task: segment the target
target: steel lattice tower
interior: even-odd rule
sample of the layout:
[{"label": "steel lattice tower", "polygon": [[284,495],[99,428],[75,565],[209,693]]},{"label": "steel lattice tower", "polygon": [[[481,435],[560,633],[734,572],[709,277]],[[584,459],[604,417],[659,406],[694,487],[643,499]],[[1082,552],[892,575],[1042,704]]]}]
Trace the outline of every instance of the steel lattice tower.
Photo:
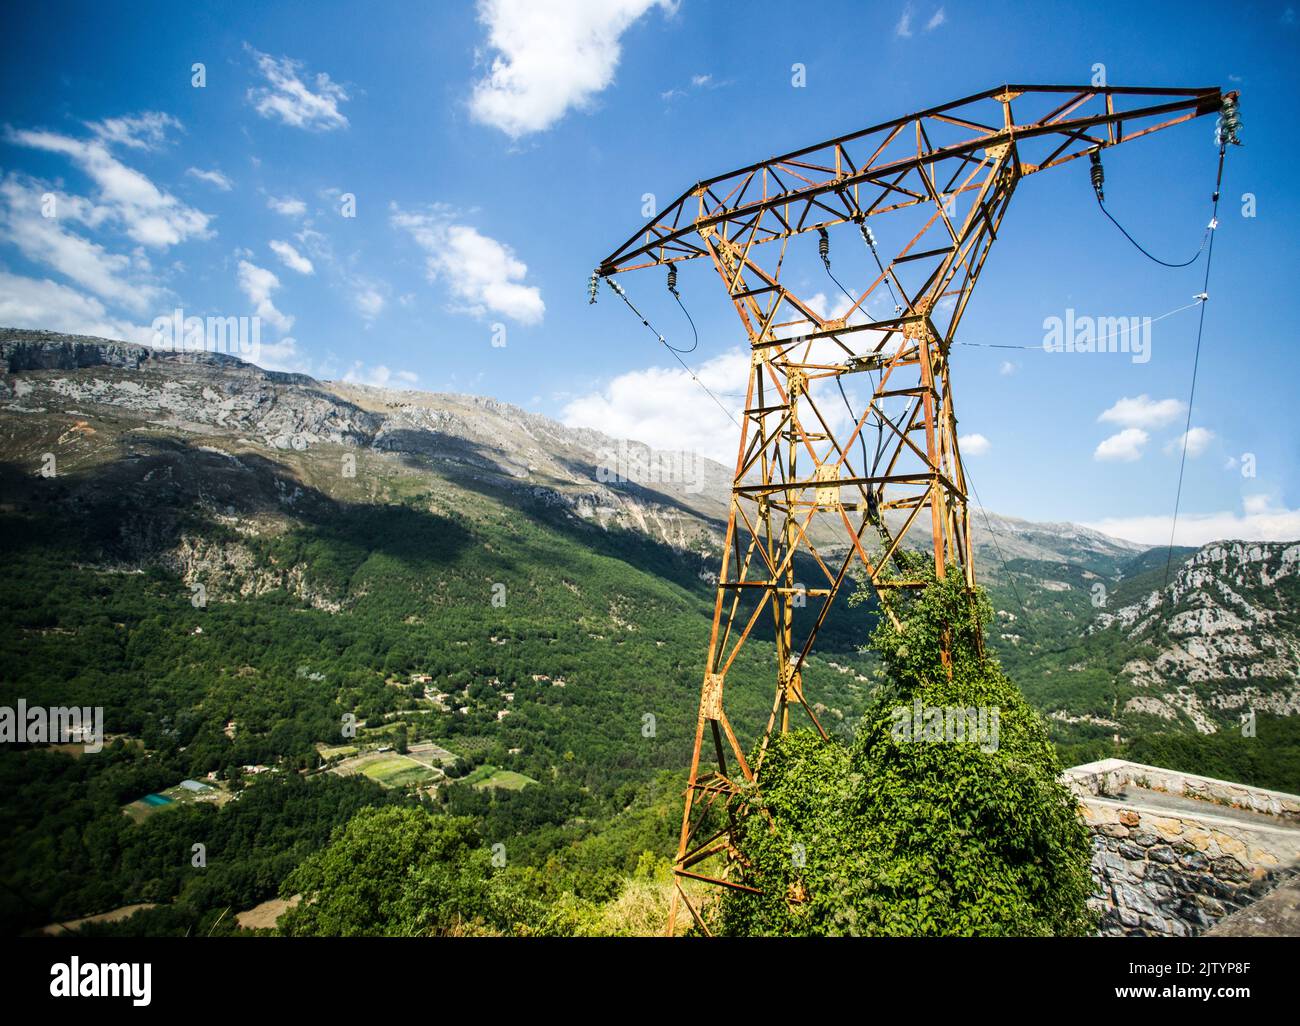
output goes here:
[{"label": "steel lattice tower", "polygon": [[[937,577],[959,572],[974,587],[966,480],[959,451],[948,355],[1013,193],[1023,178],[1224,107],[1225,96],[1218,87],[1188,89],[1006,85],[704,180],[682,195],[601,263],[597,275],[606,278],[641,268],[705,259],[714,267],[744,327],[752,357],[677,858],[673,918],[681,898],[702,930],[706,927],[680,885],[683,877],[754,891],[732,841],[739,814],[733,805],[743,783],[757,781],[772,732],[788,730],[791,709],[802,709],[822,736],[827,736],[803,688],[803,668],[827,614],[855,565],[880,593],[923,586],[899,559],[904,546],[930,553]],[[874,261],[869,280],[836,317],[826,316],[782,281],[782,271],[811,232],[823,247],[837,228],[836,253],[851,242]],[[748,756],[726,712],[727,673],[766,613],[775,644],[775,694],[766,726]],[[872,397],[850,425],[836,430],[827,404],[847,375],[865,375]],[[809,559],[823,579],[806,589],[795,580],[795,555]],[[881,260],[872,226],[904,242],[888,260]],[[807,601],[816,616],[797,633],[795,609]],[[836,526],[839,548],[828,544],[826,522]]]}]

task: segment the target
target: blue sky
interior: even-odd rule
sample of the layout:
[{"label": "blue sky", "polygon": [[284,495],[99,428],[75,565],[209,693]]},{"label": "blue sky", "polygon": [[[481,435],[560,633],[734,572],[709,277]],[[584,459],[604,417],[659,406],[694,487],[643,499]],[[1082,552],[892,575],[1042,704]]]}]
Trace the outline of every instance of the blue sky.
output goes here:
[{"label": "blue sky", "polygon": [[[1178,540],[1300,537],[1296,331],[1291,299],[1300,200],[1295,193],[1298,18],[1291,4],[822,3],[816,19],[788,4],[650,0],[487,0],[481,3],[54,4],[8,16],[0,72],[0,323],[146,339],[153,319],[181,307],[188,316],[260,316],[263,365],[390,386],[488,394],[567,421],[731,461],[736,430],[610,294],[586,304],[589,271],[641,224],[645,193],[666,204],[699,178],[1005,82],[1088,83],[1101,62],[1109,84],[1240,88],[1246,144],[1229,152]],[[1137,365],[1125,355],[958,348],[952,358],[958,416],[972,477],[989,509],[1033,519],[1082,521],[1152,544],[1167,540],[1198,312],[1190,308],[1154,323],[1150,361]],[[1167,271],[1143,259],[1097,211],[1082,160],[1021,184],[960,333],[968,340],[1038,346],[1046,318],[1066,314],[1157,317],[1192,302],[1203,267]],[[1216,152],[1208,117],[1107,153],[1107,205],[1157,255],[1179,260],[1195,249],[1208,218]],[[719,394],[744,388],[744,358],[736,316],[703,266],[682,270],[681,289],[702,336],[692,364]],[[626,284],[672,341],[690,344],[690,330],[653,272]],[[806,85],[792,86],[794,64],[806,67]]]}]

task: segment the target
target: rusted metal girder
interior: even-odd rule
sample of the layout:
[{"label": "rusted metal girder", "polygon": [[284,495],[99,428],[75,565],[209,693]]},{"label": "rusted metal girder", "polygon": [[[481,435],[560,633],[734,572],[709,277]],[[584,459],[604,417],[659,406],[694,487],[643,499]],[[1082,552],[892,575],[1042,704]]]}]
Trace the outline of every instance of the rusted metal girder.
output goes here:
[{"label": "rusted metal girder", "polygon": [[[751,365],[677,858],[673,921],[681,898],[701,929],[705,926],[680,885],[684,878],[753,891],[733,841],[742,782],[757,782],[772,733],[789,729],[790,708],[802,708],[817,731],[827,736],[802,686],[805,663],[827,614],[855,564],[886,603],[889,591],[922,586],[897,560],[903,544],[931,552],[936,576],[957,572],[974,588],[966,483],[959,451],[948,364],[950,347],[1016,186],[1026,176],[1221,109],[1225,95],[1216,87],[1188,89],[1006,85],[707,179],[686,192],[603,261],[596,272],[604,278],[642,268],[706,258],[716,270],[749,338]],[[797,295],[781,279],[801,235],[828,231],[854,225],[875,262],[869,282],[832,315],[825,302]],[[750,760],[725,712],[725,678],[765,612],[770,615],[776,655],[775,702]],[[853,373],[870,377],[872,399],[848,426],[834,430],[824,388]],[[843,543],[837,554],[813,542],[815,518],[838,525]],[[809,557],[825,585],[806,589],[796,581],[795,554]],[[802,638],[795,636],[795,610],[811,596],[821,600]],[[891,234],[894,256],[884,262],[873,240],[872,225]],[[716,768],[702,768],[706,730]],[[716,809],[727,822],[704,824]]]}]

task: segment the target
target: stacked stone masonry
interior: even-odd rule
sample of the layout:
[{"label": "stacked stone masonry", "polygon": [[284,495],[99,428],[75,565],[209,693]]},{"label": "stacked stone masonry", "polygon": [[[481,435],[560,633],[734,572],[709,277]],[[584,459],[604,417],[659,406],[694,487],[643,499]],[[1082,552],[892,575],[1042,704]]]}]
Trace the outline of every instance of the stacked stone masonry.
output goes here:
[{"label": "stacked stone masonry", "polygon": [[1200,934],[1227,915],[1254,902],[1300,867],[1300,797],[1114,760],[1067,769],[1065,779],[1079,795],[1082,815],[1092,835],[1094,895],[1089,904],[1100,916],[1100,933],[1111,936],[1190,936]]}]

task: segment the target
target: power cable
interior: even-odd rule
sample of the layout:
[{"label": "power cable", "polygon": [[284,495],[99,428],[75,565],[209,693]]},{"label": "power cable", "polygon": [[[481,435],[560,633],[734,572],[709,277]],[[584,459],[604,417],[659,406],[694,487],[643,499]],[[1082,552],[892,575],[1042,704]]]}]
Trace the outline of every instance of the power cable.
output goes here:
[{"label": "power cable", "polygon": [[[845,406],[853,423],[857,425],[858,419],[848,399],[842,383],[841,375],[835,374],[835,381]],[[861,448],[863,464],[863,470],[865,473],[868,463],[867,452],[865,445],[865,439],[861,430],[857,430],[858,438]]]},{"label": "power cable", "polygon": [[702,389],[738,429],[741,425],[715,394],[701,381],[697,375],[681,358],[680,351],[671,346],[632,302],[620,284],[610,277],[605,277],[605,281],[637,317],[673,355],[694,382]]},{"label": "power cable", "polygon": [[667,279],[667,289],[674,297],[691,326],[694,338],[694,342],[690,349],[677,349],[666,342],[664,344],[674,351],[684,354],[692,353],[698,348],[699,338],[695,323],[685,306],[676,287],[677,279],[677,269],[675,265],[669,265]]},{"label": "power cable", "polygon": [[1181,455],[1177,488],[1166,563],[1162,596],[1167,593],[1172,561],[1172,554],[1180,506],[1195,392],[1198,374],[1206,307],[1209,299],[1208,285],[1212,261],[1214,237],[1213,229],[1217,224],[1217,215],[1227,142],[1231,140],[1221,137],[1217,176],[1213,200],[1214,216],[1211,221],[1211,230],[1202,289],[1198,299],[1201,308],[1199,316],[1192,375]]},{"label": "power cable", "polygon": [[[825,227],[819,227],[819,254],[827,274],[849,301],[851,310],[858,302],[839,281],[832,271],[829,256],[829,238]],[[845,406],[853,422],[857,425],[858,419],[848,399],[842,383],[841,376],[837,373],[835,380]],[[863,470],[869,465],[863,432],[859,429],[858,436],[862,452]],[[877,424],[878,436],[876,461],[872,465],[872,476],[879,462],[880,442],[879,436],[884,430],[877,413]],[[873,388],[873,395],[876,388],[875,376],[868,371]]]},{"label": "power cable", "polygon": [[[1091,165],[1090,174],[1095,196],[1100,210],[1134,247],[1150,260],[1162,266],[1175,269],[1189,266],[1197,261],[1206,248],[1212,232],[1217,225],[1214,217],[1203,233],[1200,245],[1192,257],[1183,262],[1167,262],[1156,257],[1143,247],[1106,208],[1104,201],[1104,172],[1099,150],[1093,150],[1090,156]],[[1224,147],[1220,146],[1220,176]],[[1217,186],[1216,188],[1215,210],[1217,211]]]},{"label": "power cable", "polygon": [[1002,552],[997,534],[993,529],[986,510],[970,473],[963,467],[965,479],[969,482],[973,494],[993,543],[1003,570],[1021,611],[1025,624],[1028,625],[1029,617],[1013,576]]},{"label": "power cable", "polygon": [[884,281],[895,306],[895,314],[901,313],[903,308],[894,292],[889,277],[877,251],[875,238],[871,228],[867,226],[864,217],[857,221],[860,232],[872,255]]},{"label": "power cable", "polygon": [[[955,340],[950,345],[955,346],[976,347],[981,348],[1050,351],[1043,348],[1042,344],[1032,345],[998,344]],[[1192,302],[1179,307],[1150,319],[1152,324],[1200,305],[1200,300],[1196,299]],[[1102,343],[1125,333],[1127,329],[1120,331],[1116,331],[1096,339],[1095,343]]]}]

